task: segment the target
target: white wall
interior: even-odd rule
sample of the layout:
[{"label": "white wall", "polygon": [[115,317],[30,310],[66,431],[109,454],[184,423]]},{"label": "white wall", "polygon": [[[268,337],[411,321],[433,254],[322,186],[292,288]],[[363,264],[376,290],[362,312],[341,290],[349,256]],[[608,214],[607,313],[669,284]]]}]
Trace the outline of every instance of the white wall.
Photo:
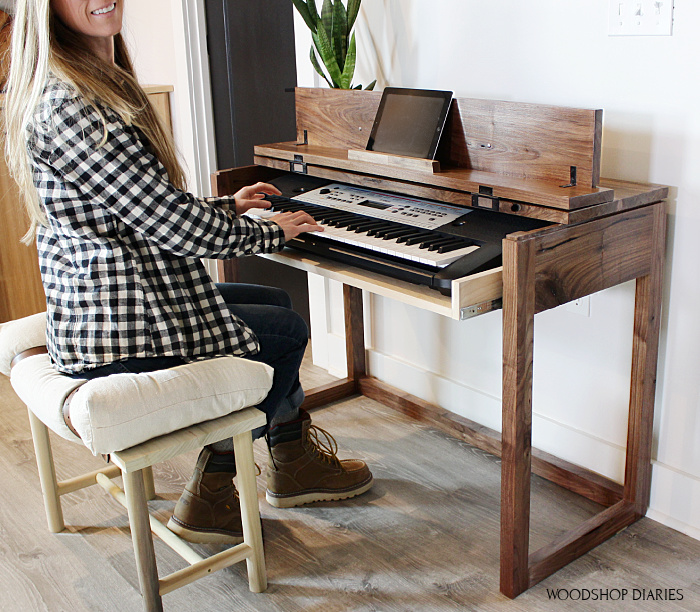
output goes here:
[{"label": "white wall", "polygon": [[[364,0],[358,25],[358,68],[355,81],[365,84],[378,77],[383,85],[454,90],[456,96],[487,98],[604,109],[602,176],[671,185],[668,245],[655,426],[651,517],[700,539],[700,322],[696,305],[700,297],[694,231],[700,215],[700,112],[696,63],[700,53],[700,4],[694,0],[675,0],[675,23],[672,37],[608,37],[608,0],[490,0],[443,0],[434,3],[421,0]],[[535,446],[621,481],[623,477],[634,286],[630,283],[592,296],[588,318],[563,307],[536,316],[533,439]],[[456,322],[373,296],[368,317],[371,374],[492,428],[500,429],[501,315],[495,312],[466,322]],[[316,299],[314,356],[338,374],[343,371],[342,320],[338,287],[331,287],[327,304]],[[309,37],[306,31],[297,27],[299,65],[308,62]],[[319,299],[328,283],[312,281],[312,290]],[[315,85],[300,72],[299,85]]]},{"label": "white wall", "polygon": [[[174,90],[170,97],[174,136],[188,182],[189,190],[198,195],[209,195],[209,183],[197,174],[198,147],[192,117],[195,110],[188,71],[187,50],[185,35],[183,4],[180,0],[150,0],[146,1],[130,0],[125,3],[123,33],[132,55],[132,59],[140,82],[145,85],[172,85]],[[191,29],[196,24],[189,23]]]}]

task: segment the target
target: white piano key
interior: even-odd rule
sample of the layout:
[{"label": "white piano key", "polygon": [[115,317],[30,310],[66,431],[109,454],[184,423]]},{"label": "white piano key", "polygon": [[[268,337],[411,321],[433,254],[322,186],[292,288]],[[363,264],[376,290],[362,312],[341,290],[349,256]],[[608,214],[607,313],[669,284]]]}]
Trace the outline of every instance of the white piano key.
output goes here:
[{"label": "white piano key", "polygon": [[443,267],[465,255],[478,249],[478,246],[469,246],[446,253],[440,253],[426,249],[422,249],[417,245],[407,245],[403,243],[399,243],[394,239],[387,240],[341,228],[326,225],[322,223],[324,230],[320,237],[375,251],[382,254],[386,254],[408,260],[435,267]]}]

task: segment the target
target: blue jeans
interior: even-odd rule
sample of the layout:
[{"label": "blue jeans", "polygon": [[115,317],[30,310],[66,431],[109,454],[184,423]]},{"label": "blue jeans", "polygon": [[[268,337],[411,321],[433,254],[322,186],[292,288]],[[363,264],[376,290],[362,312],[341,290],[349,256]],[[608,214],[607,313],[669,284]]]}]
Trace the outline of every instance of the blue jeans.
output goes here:
[{"label": "blue jeans", "polygon": [[[269,364],[274,369],[273,384],[268,396],[256,407],[267,414],[268,427],[295,419],[298,415],[298,409],[304,398],[298,374],[308,340],[308,329],[304,320],[294,311],[288,294],[281,289],[249,284],[225,283],[216,285],[230,311],[246,323],[254,332],[260,342],[260,352],[245,358]],[[170,368],[186,363],[181,357],[134,358],[113,363],[73,375],[74,378],[91,379],[118,373],[140,373]],[[267,427],[254,431],[254,437],[261,437],[266,432]]]}]

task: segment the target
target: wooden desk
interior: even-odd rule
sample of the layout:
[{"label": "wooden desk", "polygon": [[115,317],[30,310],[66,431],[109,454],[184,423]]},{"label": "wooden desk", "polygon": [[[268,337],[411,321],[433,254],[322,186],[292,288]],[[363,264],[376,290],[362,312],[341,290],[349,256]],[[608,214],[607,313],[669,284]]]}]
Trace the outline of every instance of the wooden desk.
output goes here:
[{"label": "wooden desk", "polygon": [[[503,267],[453,281],[451,297],[322,258],[287,250],[269,258],[344,283],[348,377],[306,392],[305,408],[313,408],[358,392],[502,457],[501,557],[501,591],[511,599],[645,515],[650,495],[652,427],[665,241],[665,187],[599,179],[601,113],[487,101],[456,100],[440,165],[448,170],[433,175],[395,167],[370,165],[348,158],[347,149],[359,146],[360,132],[369,133],[380,95],[372,93],[297,89],[298,142],[256,147],[256,166],[222,171],[211,176],[214,195],[232,194],[242,186],[298,169],[323,178],[406,193],[469,206],[481,204],[472,197],[487,186],[493,198],[485,202],[497,210],[553,221],[547,228],[508,235],[503,242]],[[623,486],[593,472],[531,448],[533,345],[534,318],[537,313],[634,279],[636,284],[630,402],[625,477]],[[459,320],[503,305],[502,433],[495,432],[377,380],[367,374],[363,330],[362,289]],[[530,483],[531,471],[607,507],[603,511],[543,548],[529,554]],[[584,167],[585,183],[564,189],[574,159]],[[219,266],[222,280],[235,281],[235,265],[226,261]]]}]

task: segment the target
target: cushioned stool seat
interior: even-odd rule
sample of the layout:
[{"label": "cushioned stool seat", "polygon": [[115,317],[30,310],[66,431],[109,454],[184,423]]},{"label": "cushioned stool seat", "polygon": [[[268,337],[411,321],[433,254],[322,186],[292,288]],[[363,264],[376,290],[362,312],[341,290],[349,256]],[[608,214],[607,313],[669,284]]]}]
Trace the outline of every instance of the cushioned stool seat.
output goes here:
[{"label": "cushioned stool seat", "polygon": [[[271,386],[273,370],[267,365],[235,357],[222,357],[143,374],[118,374],[86,381],[61,375],[53,367],[47,354],[36,351],[25,358],[27,350],[45,346],[46,314],[39,314],[0,325],[0,372],[10,376],[12,386],[28,408],[50,530],[56,532],[64,528],[59,496],[97,483],[127,506],[145,606],[149,611],[162,609],[160,595],[237,561],[248,560],[250,590],[262,591],[266,585],[252,447],[251,430],[265,424],[265,416],[253,407],[266,396]],[[205,560],[147,513],[146,498],[154,496],[151,466],[180,454],[229,437],[234,439],[245,543]],[[56,480],[48,434],[48,429],[69,440],[82,443],[95,454],[109,454],[115,465],[62,483]],[[193,565],[162,580],[158,580],[150,529]],[[64,422],[63,406],[70,397],[70,419],[77,436]],[[121,473],[124,479],[125,494],[108,479]]]}]

